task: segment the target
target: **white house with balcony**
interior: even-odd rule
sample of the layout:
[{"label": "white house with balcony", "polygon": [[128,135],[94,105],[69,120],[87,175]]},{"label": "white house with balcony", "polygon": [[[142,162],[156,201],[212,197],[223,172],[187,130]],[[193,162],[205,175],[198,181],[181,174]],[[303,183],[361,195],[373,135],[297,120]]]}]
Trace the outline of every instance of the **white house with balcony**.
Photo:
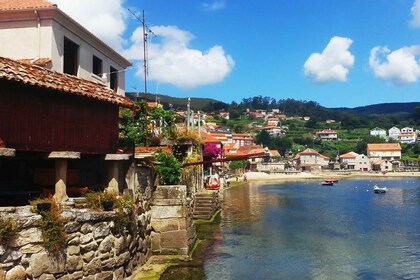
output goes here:
[{"label": "white house with balcony", "polygon": [[401,159],[401,147],[399,143],[376,143],[374,144],[367,144],[367,155],[370,159],[375,160],[375,159],[388,160],[397,160]]},{"label": "white house with balcony", "polygon": [[416,136],[417,136],[415,132],[401,132],[398,138],[398,139],[401,143],[412,144],[410,143],[415,143],[417,138]]},{"label": "white house with balcony", "polygon": [[382,138],[384,138],[384,140],[387,136],[386,130],[383,129],[378,127],[376,127],[371,130],[370,131],[370,135],[372,136],[376,136]]},{"label": "white house with balcony", "polygon": [[105,84],[121,95],[125,95],[125,71],[127,67],[131,66],[131,62],[126,59],[62,11],[57,5],[45,0],[15,0],[11,1],[0,1],[0,56],[38,65],[60,73],[70,74],[80,78]]},{"label": "white house with balcony", "polygon": [[282,137],[284,135],[284,131],[281,127],[275,126],[267,126],[263,128],[270,136],[271,137]]},{"label": "white house with balcony", "polygon": [[405,127],[401,129],[401,133],[410,133],[414,132],[414,129],[411,127]]}]

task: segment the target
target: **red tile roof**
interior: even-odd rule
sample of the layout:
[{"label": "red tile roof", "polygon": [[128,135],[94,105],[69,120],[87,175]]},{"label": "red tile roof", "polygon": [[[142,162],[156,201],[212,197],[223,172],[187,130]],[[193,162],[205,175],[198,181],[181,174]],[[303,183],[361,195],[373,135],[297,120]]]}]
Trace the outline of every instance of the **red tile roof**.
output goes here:
[{"label": "red tile roof", "polygon": [[201,131],[201,137],[205,144],[206,143],[221,143],[221,141],[220,140],[216,138],[212,135],[208,133]]},{"label": "red tile roof", "polygon": [[136,107],[132,101],[125,97],[117,94],[110,88],[102,84],[77,78],[77,77],[71,75],[59,73],[36,65],[27,64],[6,58],[0,57],[0,79],[4,79],[15,82],[29,85],[52,90],[59,92],[64,92],[75,95],[89,98],[108,103],[116,104],[116,105],[124,107]]},{"label": "red tile roof", "polygon": [[15,10],[33,8],[39,8],[56,7],[57,5],[45,0],[0,0],[0,10]]},{"label": "red tile roof", "polygon": [[17,59],[18,62],[20,62],[28,64],[32,64],[40,66],[44,66],[53,61],[52,60],[51,58],[39,58],[37,59]]},{"label": "red tile roof", "polygon": [[367,149],[371,151],[401,151],[401,147],[399,143],[381,143],[379,144],[367,144]]}]

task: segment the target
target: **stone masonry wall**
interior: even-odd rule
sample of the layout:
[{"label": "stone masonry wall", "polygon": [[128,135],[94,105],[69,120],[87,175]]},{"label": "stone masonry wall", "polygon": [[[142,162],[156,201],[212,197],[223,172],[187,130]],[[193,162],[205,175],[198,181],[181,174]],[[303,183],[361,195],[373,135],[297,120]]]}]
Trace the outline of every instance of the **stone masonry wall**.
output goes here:
[{"label": "stone masonry wall", "polygon": [[150,212],[141,211],[141,206],[135,213],[134,226],[136,230],[113,234],[112,230],[115,211],[104,212],[81,209],[65,209],[61,215],[68,220],[64,227],[67,234],[67,246],[60,251],[54,254],[49,253],[44,249],[42,241],[41,231],[37,226],[37,222],[43,217],[30,211],[30,206],[14,207],[1,208],[0,214],[2,219],[12,218],[18,223],[18,233],[8,244],[0,245],[0,279],[12,280],[37,279],[59,279],[63,280],[82,279],[122,279],[131,274],[136,266],[145,262],[151,254],[151,239]]}]

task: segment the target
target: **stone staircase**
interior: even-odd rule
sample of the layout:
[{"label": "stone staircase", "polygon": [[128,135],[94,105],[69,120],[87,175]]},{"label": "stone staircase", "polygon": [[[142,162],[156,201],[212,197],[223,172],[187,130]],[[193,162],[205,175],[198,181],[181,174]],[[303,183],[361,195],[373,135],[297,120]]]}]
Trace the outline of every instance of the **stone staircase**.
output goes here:
[{"label": "stone staircase", "polygon": [[202,219],[209,220],[218,209],[219,209],[220,205],[219,201],[218,192],[217,190],[206,190],[196,194],[194,202],[193,214],[193,218],[196,219]]}]

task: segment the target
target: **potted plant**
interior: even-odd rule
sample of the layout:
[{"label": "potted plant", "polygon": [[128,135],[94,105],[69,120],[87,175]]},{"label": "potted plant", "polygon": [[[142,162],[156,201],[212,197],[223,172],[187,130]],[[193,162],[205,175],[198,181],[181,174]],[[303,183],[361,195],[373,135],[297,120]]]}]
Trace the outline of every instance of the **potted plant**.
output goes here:
[{"label": "potted plant", "polygon": [[101,197],[101,202],[102,206],[105,211],[110,211],[113,209],[114,203],[117,197],[117,195],[116,194],[105,190],[102,194]]}]

